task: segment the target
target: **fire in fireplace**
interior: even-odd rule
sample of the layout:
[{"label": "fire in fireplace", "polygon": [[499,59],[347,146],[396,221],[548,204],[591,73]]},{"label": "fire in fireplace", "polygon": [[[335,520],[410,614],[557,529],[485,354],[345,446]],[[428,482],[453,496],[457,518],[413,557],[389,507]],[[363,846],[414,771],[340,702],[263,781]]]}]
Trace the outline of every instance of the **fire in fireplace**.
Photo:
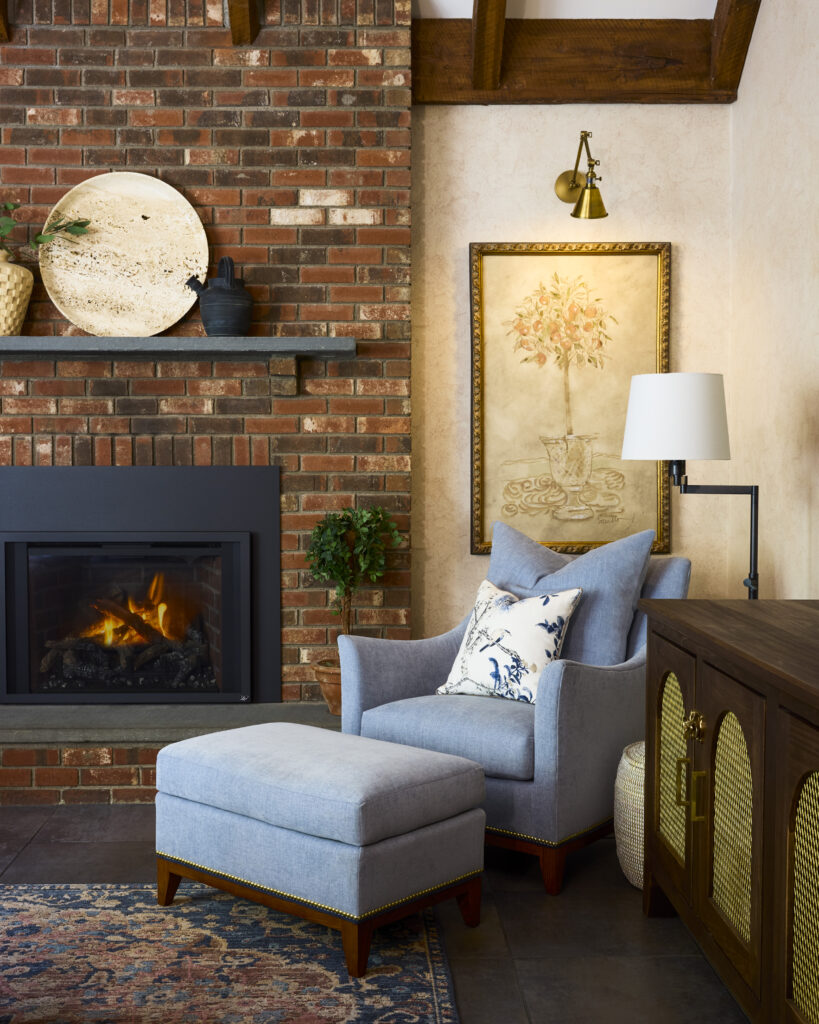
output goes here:
[{"label": "fire in fireplace", "polygon": [[128,549],[50,547],[41,545],[28,548],[29,624],[32,692],[180,692],[219,693],[227,682],[222,663],[223,575],[230,579],[230,571],[221,564],[229,559],[230,547],[223,553],[220,545],[175,546],[171,552],[137,546]]},{"label": "fire in fireplace", "polygon": [[147,702],[276,700],[279,696],[278,579],[278,471],[273,468],[79,468],[0,469],[0,596],[6,655],[0,667],[0,702]]}]

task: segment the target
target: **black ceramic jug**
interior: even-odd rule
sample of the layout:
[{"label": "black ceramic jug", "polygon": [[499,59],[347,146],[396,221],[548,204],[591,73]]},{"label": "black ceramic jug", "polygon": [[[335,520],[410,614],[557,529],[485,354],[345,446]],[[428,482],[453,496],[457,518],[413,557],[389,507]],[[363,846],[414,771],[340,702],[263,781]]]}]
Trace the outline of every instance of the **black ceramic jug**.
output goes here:
[{"label": "black ceramic jug", "polygon": [[218,277],[209,279],[207,288],[194,275],[185,284],[199,295],[200,312],[207,336],[246,336],[250,328],[252,314],[253,298],[245,289],[241,280],[234,279],[234,263],[232,257],[222,257],[218,264]]}]

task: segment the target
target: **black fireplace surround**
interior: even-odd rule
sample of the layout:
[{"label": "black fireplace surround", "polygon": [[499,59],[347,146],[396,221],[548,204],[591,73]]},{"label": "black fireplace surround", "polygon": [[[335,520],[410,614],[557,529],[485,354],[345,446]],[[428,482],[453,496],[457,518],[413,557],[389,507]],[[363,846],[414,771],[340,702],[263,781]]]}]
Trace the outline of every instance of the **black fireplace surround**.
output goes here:
[{"label": "black fireplace surround", "polygon": [[0,625],[3,647],[0,663],[0,703],[216,703],[281,700],[279,467],[4,467],[0,469]]}]

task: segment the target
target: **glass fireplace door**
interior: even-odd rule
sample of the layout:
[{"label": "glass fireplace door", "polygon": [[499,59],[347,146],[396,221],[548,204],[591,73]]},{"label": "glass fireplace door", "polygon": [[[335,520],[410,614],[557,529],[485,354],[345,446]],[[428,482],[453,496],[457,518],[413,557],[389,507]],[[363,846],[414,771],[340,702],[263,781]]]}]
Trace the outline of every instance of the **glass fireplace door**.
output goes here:
[{"label": "glass fireplace door", "polygon": [[49,542],[39,538],[5,545],[8,644],[7,691],[27,695],[29,700],[112,702],[240,701],[249,699],[247,587],[242,582],[242,567],[246,567],[248,539],[241,537],[204,540],[122,539],[112,542]]}]

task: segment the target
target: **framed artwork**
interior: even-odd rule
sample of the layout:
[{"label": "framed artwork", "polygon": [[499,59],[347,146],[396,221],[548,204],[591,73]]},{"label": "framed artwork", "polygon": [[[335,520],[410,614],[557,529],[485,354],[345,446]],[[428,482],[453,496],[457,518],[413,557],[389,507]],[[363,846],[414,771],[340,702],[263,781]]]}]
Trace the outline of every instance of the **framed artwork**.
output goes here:
[{"label": "framed artwork", "polygon": [[656,530],[655,552],[669,552],[669,482],[663,464],[619,460],[632,374],[668,372],[671,243],[471,243],[470,252],[472,335],[472,492],[471,553],[490,553],[492,523],[499,519],[556,550],[577,553],[645,529]]}]

